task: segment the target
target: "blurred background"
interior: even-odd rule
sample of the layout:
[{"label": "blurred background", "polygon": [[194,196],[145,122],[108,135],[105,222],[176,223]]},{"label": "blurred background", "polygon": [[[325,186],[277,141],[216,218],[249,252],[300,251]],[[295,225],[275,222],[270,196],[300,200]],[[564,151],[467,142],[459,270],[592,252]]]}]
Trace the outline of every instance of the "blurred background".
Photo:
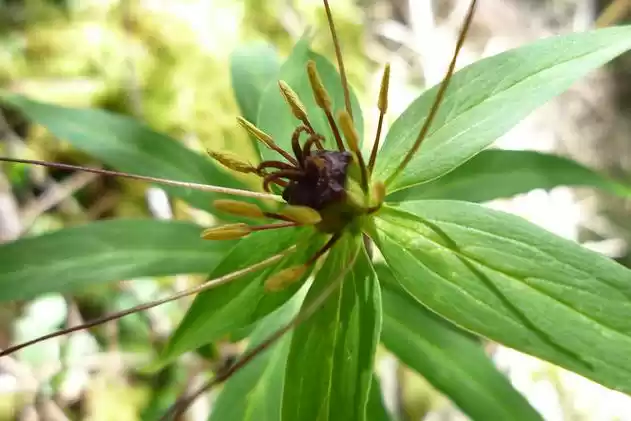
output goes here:
[{"label": "blurred background", "polygon": [[[195,148],[209,147],[249,153],[251,145],[234,120],[239,113],[231,88],[230,58],[234,48],[247,42],[272,43],[284,57],[308,26],[316,30],[315,49],[333,58],[333,52],[320,0],[0,0],[0,87],[60,105],[98,107],[133,116]],[[234,352],[231,348],[208,350],[213,358],[185,357],[152,376],[135,370],[151,357],[183,315],[188,302],[183,300],[94,329],[30,347],[0,362],[0,420],[153,420],[178,396],[200,384],[208,364]],[[375,133],[377,96],[383,63],[392,63],[389,117],[397,116],[425,87],[437,83],[445,72],[469,0],[331,0],[351,82],[363,104],[366,133]],[[162,190],[123,180],[23,166],[4,166],[0,172],[0,243],[98,219],[135,216],[186,219],[204,223],[208,216],[166,196]],[[564,154],[620,180],[631,180],[631,57],[627,54],[574,85],[569,91],[543,107],[498,142],[498,147],[547,151]],[[628,21],[631,0],[482,0],[458,66],[549,35],[591,29],[598,23],[605,25]],[[551,191],[537,191],[489,204],[525,217],[562,236],[580,242],[627,265],[631,264],[629,202],[589,190],[558,188]],[[130,279],[69,296],[52,295],[0,307],[0,348],[171,293],[199,280],[184,276],[165,279]],[[631,399],[548,364],[490,343],[487,352],[546,419],[556,421],[631,420]],[[403,421],[467,419],[426,382],[384,353],[379,366],[387,406]],[[0,109],[0,150],[2,154],[93,166],[102,165],[5,109]],[[191,420],[206,419],[211,400],[201,400],[186,417]]]}]

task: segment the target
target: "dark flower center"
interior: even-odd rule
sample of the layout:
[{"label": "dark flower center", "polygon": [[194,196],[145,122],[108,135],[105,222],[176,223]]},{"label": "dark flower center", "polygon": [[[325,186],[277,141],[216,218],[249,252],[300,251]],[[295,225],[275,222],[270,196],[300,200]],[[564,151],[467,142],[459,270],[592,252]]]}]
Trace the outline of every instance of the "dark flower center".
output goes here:
[{"label": "dark flower center", "polygon": [[317,150],[304,157],[302,163],[301,174],[293,178],[284,190],[282,196],[290,205],[307,206],[316,210],[321,210],[334,203],[338,203],[344,200],[346,179],[348,167],[352,159],[352,154],[348,152]]}]

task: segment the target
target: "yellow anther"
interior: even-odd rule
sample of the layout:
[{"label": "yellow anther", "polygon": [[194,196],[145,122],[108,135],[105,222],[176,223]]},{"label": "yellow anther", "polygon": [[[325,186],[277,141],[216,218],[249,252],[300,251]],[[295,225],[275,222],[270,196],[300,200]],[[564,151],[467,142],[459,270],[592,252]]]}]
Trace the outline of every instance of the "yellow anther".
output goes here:
[{"label": "yellow anther", "polygon": [[243,161],[236,155],[231,153],[225,152],[217,152],[208,150],[208,155],[226,167],[232,170],[243,173],[257,173],[256,168],[248,163]]},{"label": "yellow anther", "polygon": [[342,131],[345,137],[350,150],[354,152],[359,153],[359,137],[357,132],[354,126],[353,121],[351,117],[346,110],[343,110],[338,113],[338,120]]},{"label": "yellow anther", "polygon": [[226,199],[218,199],[213,202],[213,206],[218,210],[235,215],[240,216],[255,218],[260,218],[264,217],[263,211],[255,204],[236,200]]},{"label": "yellow anther", "polygon": [[264,287],[267,292],[275,292],[280,291],[286,288],[300,279],[305,273],[308,268],[304,265],[300,265],[287,268],[273,275],[264,282]]},{"label": "yellow anther", "polygon": [[278,82],[282,95],[290,107],[292,112],[296,118],[306,124],[308,124],[308,119],[306,110],[304,106],[300,100],[295,92],[291,89],[287,83],[282,80]]},{"label": "yellow anther", "polygon": [[235,224],[229,224],[216,227],[209,228],[204,230],[201,235],[202,238],[208,240],[225,240],[236,239],[241,238],[248,235],[251,231],[248,225],[243,223],[237,223]]},{"label": "yellow anther", "polygon": [[314,225],[319,223],[322,219],[320,214],[315,210],[309,207],[303,206],[287,206],[280,211],[280,215],[284,216],[300,224],[305,225]]},{"label": "yellow anther", "polygon": [[237,119],[238,123],[250,134],[266,145],[268,148],[273,149],[274,145],[273,138],[245,119],[240,116]]},{"label": "yellow anther", "polygon": [[378,103],[378,108],[382,114],[386,113],[388,106],[388,94],[390,74],[390,64],[386,64],[382,78],[379,96]]},{"label": "yellow anther", "polygon": [[372,187],[372,196],[377,205],[381,205],[384,201],[386,193],[385,183],[379,181],[375,183],[374,183]]},{"label": "yellow anther", "polygon": [[324,110],[331,110],[331,100],[329,95],[325,88],[319,75],[314,61],[310,60],[307,65],[307,69],[310,82],[312,89],[314,93],[314,97],[317,105]]}]

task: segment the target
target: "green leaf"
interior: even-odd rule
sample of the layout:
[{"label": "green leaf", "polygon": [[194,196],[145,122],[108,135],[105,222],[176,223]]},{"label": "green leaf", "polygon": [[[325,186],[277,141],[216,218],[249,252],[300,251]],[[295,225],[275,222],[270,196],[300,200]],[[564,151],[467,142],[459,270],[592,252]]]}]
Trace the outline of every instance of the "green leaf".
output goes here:
[{"label": "green leaf", "polygon": [[[534,110],[565,90],[576,80],[620,54],[631,48],[631,26],[623,26],[547,38],[537,42],[478,61],[457,72],[452,79],[441,107],[421,148],[406,168],[389,187],[389,192],[405,189],[437,178],[457,167],[491,144]],[[437,86],[423,93],[394,123],[387,136],[375,169],[375,177],[384,180],[391,176],[402,159],[402,155],[411,148],[435,98]]]},{"label": "green leaf", "polygon": [[[302,282],[296,282],[294,286],[280,292],[265,293],[263,283],[269,276],[287,267],[305,262],[321,244],[317,237],[307,244],[303,241],[297,250],[273,265],[246,275],[220,286],[197,295],[194,301],[162,352],[161,363],[166,363],[185,352],[190,351],[255,322],[279,307],[296,293]],[[262,261],[285,250],[292,245],[309,237],[310,232],[306,230],[285,228],[277,231],[264,231],[252,234],[240,241],[210,275],[211,280]]]},{"label": "green leaf", "polygon": [[[381,326],[381,302],[378,282],[368,258],[358,238],[348,236],[335,246],[315,278],[303,305],[303,310],[319,298],[340,276],[344,276],[343,281],[310,318],[295,329],[287,362],[282,412],[283,420],[322,421],[342,420],[346,421],[365,420],[370,386],[372,380],[374,356]],[[349,265],[354,265],[348,272]]]},{"label": "green leaf", "polygon": [[[248,364],[230,378],[215,402],[211,416],[210,421],[234,420],[243,421],[279,421],[281,416],[281,402],[284,379],[285,366],[290,344],[292,332],[288,332],[274,344],[258,355]],[[281,307],[259,322],[250,339],[249,350],[264,342],[268,337],[291,321],[298,311],[307,291],[306,284],[298,293]]]},{"label": "green leaf", "polygon": [[241,111],[243,117],[252,123],[256,122],[261,97],[264,90],[268,85],[276,82],[277,77],[280,67],[280,59],[275,48],[269,44],[264,42],[255,42],[238,47],[231,55],[231,68],[232,84],[236,99]]},{"label": "green leaf", "polygon": [[[485,421],[490,420],[542,421],[542,417],[532,408],[524,397],[513,388],[509,380],[500,373],[485,353],[479,341],[438,317],[420,305],[406,294],[389,288],[384,288],[382,292],[383,298],[384,321],[381,338],[385,346],[403,362],[427,379],[435,388],[446,395],[466,414],[473,420]],[[380,281],[383,286],[383,278],[392,276],[389,270],[385,268],[376,268]]]},{"label": "green leaf", "polygon": [[85,224],[34,237],[24,238],[0,246],[0,301],[6,301],[31,298],[44,293],[68,291],[101,283],[125,280],[142,276],[163,276],[184,273],[205,273],[213,269],[225,254],[227,244],[200,240],[201,227],[190,223],[142,219],[138,220],[126,220],[122,219]]},{"label": "green leaf", "polygon": [[466,202],[450,201],[418,201],[402,204],[399,209],[384,208],[376,222],[377,232],[373,235],[386,261],[403,288],[419,302],[457,325],[510,347],[552,362],[611,388],[627,393],[631,392],[631,309],[631,271],[609,259],[550,233],[518,217]]},{"label": "green leaf", "polygon": [[[0,91],[0,100],[24,113],[31,121],[43,125],[55,136],[68,142],[78,149],[92,156],[117,170],[141,175],[172,179],[172,180],[217,185],[227,187],[243,188],[243,185],[226,172],[219,170],[211,160],[190,150],[174,139],[154,131],[138,121],[129,117],[95,109],[85,109],[71,108],[34,101],[18,95],[3,95]],[[208,209],[211,201],[219,197],[216,193],[204,192],[179,187],[161,186],[164,190],[181,198],[201,209]]]},{"label": "green leaf", "polygon": [[[306,68],[308,60],[314,60],[322,81],[330,96],[334,117],[339,110],[344,109],[344,98],[339,75],[335,67],[324,57],[309,50],[309,41],[308,37],[303,37],[294,47],[291,54],[280,69],[279,79],[284,80],[297,94],[307,110],[310,121],[316,132],[326,136],[325,147],[329,149],[336,149],[336,143],[324,113],[316,104],[308,77]],[[266,88],[261,99],[257,122],[258,127],[273,137],[274,141],[284,149],[291,152],[291,138],[294,131],[301,123],[293,116],[276,83],[272,83]],[[360,106],[353,92],[351,90],[351,102],[353,110],[353,115],[359,135],[361,140],[363,131],[363,119]],[[261,150],[262,156],[266,159],[278,159],[277,153],[266,148]]]},{"label": "green leaf", "polygon": [[389,413],[385,406],[382,395],[380,382],[376,375],[373,374],[372,382],[369,394],[369,397],[366,414],[370,414],[370,418],[367,418],[371,421],[392,421],[392,418]]},{"label": "green leaf", "polygon": [[474,202],[481,202],[508,197],[538,189],[550,189],[560,186],[587,186],[596,188],[625,197],[631,196],[631,188],[616,182],[572,160],[560,156],[531,151],[501,150],[487,150],[481,152],[470,160],[444,176],[429,182],[396,192],[386,198],[390,202],[397,202],[424,199],[453,199]]}]

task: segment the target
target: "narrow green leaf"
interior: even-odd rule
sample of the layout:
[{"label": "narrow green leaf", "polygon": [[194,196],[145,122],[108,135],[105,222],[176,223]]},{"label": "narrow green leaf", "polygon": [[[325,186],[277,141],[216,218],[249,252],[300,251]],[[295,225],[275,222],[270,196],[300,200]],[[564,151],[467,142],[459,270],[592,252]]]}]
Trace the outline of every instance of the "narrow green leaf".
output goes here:
[{"label": "narrow green leaf", "polygon": [[[281,417],[281,402],[284,379],[284,373],[292,332],[288,332],[271,347],[259,354],[256,358],[230,378],[215,402],[211,416],[209,421],[222,421],[226,420],[243,421],[278,421]],[[249,350],[263,342],[276,331],[286,325],[296,315],[305,296],[307,289],[306,283],[298,293],[286,303],[258,323],[250,338]]]},{"label": "narrow green leaf", "polygon": [[385,208],[376,222],[377,230],[374,236],[385,259],[403,288],[418,301],[455,324],[510,347],[547,360],[583,375],[610,388],[631,394],[631,318],[631,271],[609,259],[550,233],[518,217],[470,203],[454,201],[418,201],[402,204],[399,209]]},{"label": "narrow green leaf", "polygon": [[381,326],[381,301],[378,283],[370,262],[358,239],[347,236],[330,253],[315,279],[305,300],[304,308],[318,298],[340,276],[344,276],[345,271],[357,256],[351,271],[347,272],[341,284],[312,317],[295,329],[287,363],[283,400],[282,419],[308,421],[342,420],[346,421],[365,420],[370,386],[372,380],[374,356]]},{"label": "narrow green leaf", "polygon": [[[279,75],[279,79],[284,80],[297,94],[307,110],[312,125],[317,132],[325,136],[325,148],[330,149],[336,149],[336,143],[324,113],[316,104],[309,80],[306,67],[309,60],[314,60],[322,81],[330,96],[334,115],[340,110],[344,109],[344,98],[339,75],[335,67],[324,57],[309,50],[309,41],[308,37],[303,37],[294,47],[291,54],[282,66]],[[296,128],[301,124],[292,114],[281,93],[277,84],[273,83],[266,88],[260,103],[257,124],[265,132],[272,136],[276,143],[286,150],[291,150],[291,137]],[[363,131],[363,119],[360,106],[352,90],[351,99],[355,123],[361,139]],[[278,155],[273,151],[266,149],[261,149],[262,157],[269,159],[278,159]]]},{"label": "narrow green leaf", "polygon": [[[548,38],[474,63],[456,73],[450,84],[444,101],[421,148],[406,168],[390,186],[389,191],[402,190],[437,178],[454,169],[491,144],[534,110],[565,90],[576,80],[620,54],[631,48],[631,26],[622,26]],[[386,180],[401,162],[402,156],[413,145],[438,90],[434,87],[423,94],[394,122],[387,136],[375,169],[375,177]]]},{"label": "narrow green leaf", "polygon": [[386,408],[383,399],[381,386],[379,380],[376,375],[373,374],[372,384],[371,385],[367,407],[367,419],[371,421],[392,421],[390,414]]},{"label": "narrow green leaf", "polygon": [[[225,171],[219,170],[211,160],[187,148],[177,141],[165,135],[158,133],[136,120],[129,117],[115,114],[101,110],[70,108],[34,101],[18,95],[0,93],[0,100],[24,113],[28,119],[45,127],[59,139],[67,141],[75,147],[119,171],[180,181],[217,185],[228,187],[243,188],[243,185]],[[201,209],[208,209],[211,201],[220,195],[177,187],[161,186],[168,192],[177,196]]]},{"label": "narrow green leaf", "polygon": [[63,292],[100,283],[125,280],[141,276],[163,276],[184,273],[206,273],[214,268],[225,254],[226,248],[231,242],[221,244],[200,239],[201,228],[192,223],[143,219],[137,220],[126,220],[122,219],[85,224],[34,237],[24,238],[0,246],[0,301],[27,299],[47,292]]},{"label": "narrow green leaf", "polygon": [[280,67],[280,59],[275,48],[269,44],[264,42],[256,42],[240,46],[231,54],[231,68],[232,84],[236,99],[241,111],[242,116],[251,122],[255,123],[257,118],[260,100],[263,92],[267,85],[275,83]]},{"label": "narrow green leaf", "polygon": [[[194,301],[162,352],[161,362],[166,363],[185,352],[193,350],[216,339],[253,323],[271,312],[280,306],[296,293],[302,282],[296,282],[293,287],[288,288],[284,291],[273,293],[265,293],[263,283],[271,275],[286,267],[303,263],[314,253],[314,249],[322,244],[316,237],[307,244],[303,241],[298,250],[267,268],[249,274],[218,287],[197,295]],[[257,263],[283,251],[300,240],[305,240],[311,233],[306,230],[294,229],[284,229],[276,232],[266,231],[255,233],[241,240],[229,253],[211,274],[209,278],[216,278]]]},{"label": "narrow green leaf", "polygon": [[[385,346],[403,362],[423,376],[435,387],[450,398],[459,408],[473,420],[485,421],[491,420],[542,421],[542,417],[532,408],[524,397],[513,388],[509,380],[499,372],[493,363],[486,355],[479,341],[432,313],[410,297],[403,291],[385,287],[382,292],[383,296],[384,323],[381,338]],[[377,268],[378,277],[383,286],[383,278],[393,276],[386,267]]]},{"label": "narrow green leaf", "polygon": [[475,202],[480,202],[509,197],[538,189],[550,189],[560,186],[583,186],[596,188],[625,197],[631,196],[631,188],[616,182],[570,159],[564,157],[532,151],[496,150],[483,151],[453,171],[437,179],[395,193],[387,197],[388,202],[398,202],[423,199],[451,199]]}]

